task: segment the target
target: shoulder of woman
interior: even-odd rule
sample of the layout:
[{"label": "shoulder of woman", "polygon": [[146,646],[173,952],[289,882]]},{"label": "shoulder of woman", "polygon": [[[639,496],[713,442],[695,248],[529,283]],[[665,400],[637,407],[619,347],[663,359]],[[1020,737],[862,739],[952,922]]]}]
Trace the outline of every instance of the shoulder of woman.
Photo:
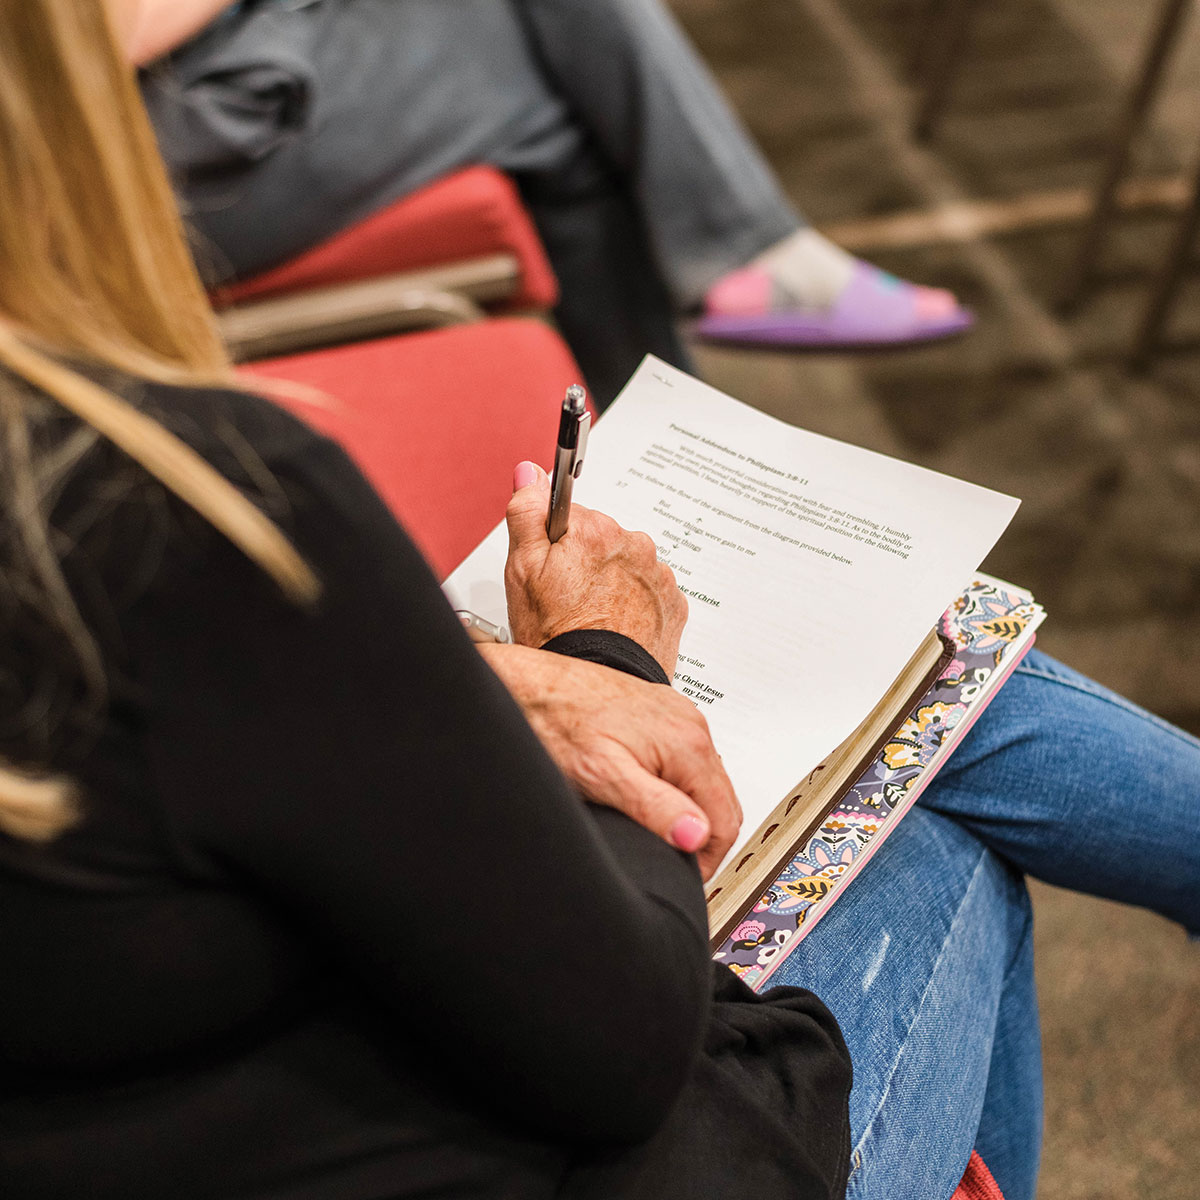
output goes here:
[{"label": "shoulder of woman", "polygon": [[[271,400],[250,392],[221,387],[175,387],[144,381],[98,380],[197,454],[288,536],[293,536],[297,511],[334,494],[346,460],[342,450]],[[124,578],[135,595],[166,585],[178,567],[190,572],[210,561],[214,553],[224,562],[227,538],[187,502],[113,442],[82,430],[86,450],[71,457],[53,507],[53,525],[65,533],[77,568],[97,571],[113,588]],[[44,436],[49,445],[81,434],[78,419],[51,414]],[[230,562],[239,562],[243,556],[235,552]]]}]

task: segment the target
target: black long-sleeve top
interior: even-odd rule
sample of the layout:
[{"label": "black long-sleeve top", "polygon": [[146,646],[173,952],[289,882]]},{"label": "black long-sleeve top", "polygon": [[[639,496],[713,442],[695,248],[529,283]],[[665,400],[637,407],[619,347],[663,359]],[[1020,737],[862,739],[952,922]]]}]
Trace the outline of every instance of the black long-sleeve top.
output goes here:
[{"label": "black long-sleeve top", "polygon": [[[846,1168],[848,1060],[832,1017],[809,993],[783,989],[759,999],[707,956],[703,899],[694,862],[614,812],[582,804],[548,757],[510,696],[467,640],[413,545],[341,451],[265,401],[241,394],[144,386],[135,397],[270,512],[319,575],[323,590],[315,609],[296,607],[229,542],[103,441],[73,468],[52,516],[71,589],[103,650],[110,694],[100,722],[36,720],[38,697],[54,690],[37,676],[47,648],[11,603],[0,648],[0,671],[23,686],[0,692],[0,756],[23,765],[52,764],[80,780],[84,820],[48,847],[0,836],[0,1192],[7,1196],[337,1198],[444,1196],[735,1196],[763,1186],[772,1197],[840,1195]],[[41,423],[40,438],[60,442],[78,429],[66,415]],[[640,657],[612,637],[612,664],[637,671]]]}]

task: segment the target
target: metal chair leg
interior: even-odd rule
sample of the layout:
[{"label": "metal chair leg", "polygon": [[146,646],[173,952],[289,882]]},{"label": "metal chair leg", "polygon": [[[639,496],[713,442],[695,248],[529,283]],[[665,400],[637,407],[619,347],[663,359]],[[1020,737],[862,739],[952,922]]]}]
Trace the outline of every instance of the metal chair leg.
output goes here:
[{"label": "metal chair leg", "polygon": [[954,4],[956,0],[912,0],[911,11],[911,19],[914,32],[909,45],[909,72],[918,83],[927,83],[924,70],[929,57],[928,50],[934,30],[941,24],[945,12]]},{"label": "metal chair leg", "polygon": [[1200,167],[1198,165],[1192,187],[1192,201],[1180,219],[1170,251],[1164,261],[1136,338],[1129,359],[1129,371],[1146,371],[1162,343],[1163,329],[1175,304],[1200,228]]},{"label": "metal chair leg", "polygon": [[1185,275],[1200,226],[1200,163],[1195,173],[1191,200],[1178,225],[1171,249],[1163,264],[1130,357],[1129,366],[1132,371],[1143,371],[1147,369],[1160,346],[1162,335]]},{"label": "metal chair leg", "polygon": [[1133,142],[1143,123],[1161,84],[1164,71],[1193,0],[1165,0],[1136,82],[1128,96],[1114,133],[1106,165],[1094,195],[1092,207],[1062,301],[1063,311],[1069,311],[1080,302],[1094,275],[1097,258],[1104,235],[1115,210],[1117,188],[1126,170]]},{"label": "metal chair leg", "polygon": [[933,16],[931,33],[940,33],[937,43],[938,49],[931,61],[927,87],[914,123],[914,135],[918,141],[929,141],[942,115],[967,47],[975,18],[980,6],[979,0],[953,0],[949,7],[938,6],[938,11],[944,13],[944,28],[938,29],[937,12]]}]

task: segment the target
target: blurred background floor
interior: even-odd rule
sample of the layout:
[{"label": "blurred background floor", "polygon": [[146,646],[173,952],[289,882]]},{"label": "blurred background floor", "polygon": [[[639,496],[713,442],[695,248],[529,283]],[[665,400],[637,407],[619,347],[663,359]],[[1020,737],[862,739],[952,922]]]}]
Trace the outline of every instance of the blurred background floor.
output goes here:
[{"label": "blurred background floor", "polygon": [[[1010,492],[1025,503],[985,569],[1031,588],[1051,613],[1039,645],[1193,733],[1200,733],[1200,282],[1199,265],[1177,307],[1169,346],[1144,377],[1127,375],[1123,365],[1178,216],[1158,205],[1117,217],[1098,265],[1098,279],[1087,301],[1067,318],[1058,309],[1082,226],[1078,219],[1022,221],[1020,213],[1060,206],[1095,183],[1122,97],[1142,52],[1159,4],[1121,0],[998,0],[982,5],[940,131],[925,147],[912,141],[914,32],[924,0],[671,0],[802,212],[842,243],[905,278],[953,288],[978,314],[978,327],[961,341],[890,355],[809,357],[703,350],[702,371],[712,384],[791,422]],[[1036,886],[1035,901],[1048,1089],[1042,1200],[1196,1200],[1200,1195],[1200,953],[1175,926],[1139,911]],[[1130,173],[1178,195],[1200,144],[1200,16],[1193,15]],[[1008,232],[960,241],[928,235],[940,214],[978,211],[985,202],[1016,216]]]}]

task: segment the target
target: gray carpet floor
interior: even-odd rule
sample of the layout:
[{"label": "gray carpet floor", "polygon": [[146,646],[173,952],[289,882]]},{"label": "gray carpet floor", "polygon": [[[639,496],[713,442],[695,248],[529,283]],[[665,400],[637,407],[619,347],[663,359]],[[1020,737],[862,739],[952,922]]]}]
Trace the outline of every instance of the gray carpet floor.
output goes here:
[{"label": "gray carpet floor", "polygon": [[[1143,377],[1125,370],[1129,348],[1177,217],[1154,205],[1120,217],[1106,242],[1088,300],[1068,317],[1059,308],[1081,229],[1078,219],[1023,220],[1094,184],[1117,109],[1158,5],[1106,0],[998,0],[980,9],[944,119],[930,144],[914,142],[910,122],[921,92],[912,67],[945,32],[936,21],[922,33],[923,0],[673,0],[673,5],[798,205],[817,226],[850,239],[861,253],[905,277],[952,287],[979,314],[977,329],[957,342],[892,355],[807,357],[705,350],[702,371],[717,386],[788,421],[1019,495],[1023,509],[985,567],[1032,590],[1051,612],[1040,645],[1161,715],[1200,733],[1200,268],[1186,286],[1166,349]],[[1166,921],[1135,909],[1034,885],[1047,1081],[1042,1200],[1196,1200],[1200,1195],[1200,950]],[[1200,127],[1200,16],[1186,34],[1132,172],[1139,178],[1179,183],[1193,167]],[[887,219],[903,213],[921,219],[986,204],[1017,215],[995,234],[951,240],[887,235]]]}]

